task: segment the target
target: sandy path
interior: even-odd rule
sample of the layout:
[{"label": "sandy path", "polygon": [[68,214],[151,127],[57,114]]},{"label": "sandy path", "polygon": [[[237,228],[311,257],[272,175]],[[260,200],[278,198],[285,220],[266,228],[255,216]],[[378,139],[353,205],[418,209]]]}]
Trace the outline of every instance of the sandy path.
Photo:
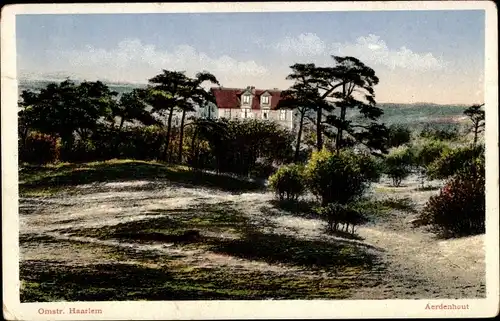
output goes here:
[{"label": "sandy path", "polygon": [[[112,183],[79,187],[86,191],[85,195],[60,196],[42,199],[22,198],[20,202],[21,235],[34,234],[48,235],[62,239],[71,239],[96,244],[129,247],[139,250],[158,251],[165,254],[181,255],[187,263],[199,266],[230,266],[231,268],[289,273],[312,274],[301,269],[246,260],[195,250],[176,249],[167,245],[131,244],[115,241],[71,237],[58,233],[58,229],[96,227],[116,224],[166,214],[157,214],[159,210],[180,209],[199,204],[230,202],[239,208],[257,225],[264,221],[272,223],[266,225],[272,232],[292,235],[299,238],[312,239],[335,238],[324,233],[324,224],[321,220],[282,215],[267,215],[271,209],[269,202],[274,196],[269,193],[247,193],[236,195],[204,189],[183,188],[164,185],[151,186],[152,182],[137,181],[122,183]],[[464,239],[440,241],[420,230],[413,230],[407,225],[408,216],[401,214],[386,222],[358,228],[358,234],[364,239],[360,241],[349,240],[369,247],[381,257],[386,267],[385,273],[379,274],[379,285],[354,290],[353,299],[391,299],[458,298],[484,296],[485,274],[483,236],[477,236]],[[36,248],[22,248],[23,259],[45,258],[55,243]],[[64,259],[65,253],[58,248],[57,252],[60,259]],[[429,196],[418,194],[419,204]],[[399,191],[411,195],[410,186]],[[85,263],[86,256],[82,256],[79,263]]]}]

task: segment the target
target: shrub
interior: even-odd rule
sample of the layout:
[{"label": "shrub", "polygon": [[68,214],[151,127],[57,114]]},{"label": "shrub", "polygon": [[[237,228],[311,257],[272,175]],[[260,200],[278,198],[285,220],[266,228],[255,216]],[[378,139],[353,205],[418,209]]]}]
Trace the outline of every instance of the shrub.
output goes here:
[{"label": "shrub", "polygon": [[338,153],[333,153],[323,149],[322,151],[314,152],[306,167],[305,172],[309,189],[317,198],[321,200],[322,205],[333,203],[346,204],[355,200],[362,195],[367,188],[371,179],[361,165],[365,157],[357,155],[350,151],[343,150]]},{"label": "shrub", "polygon": [[272,163],[266,162],[257,162],[249,174],[251,177],[260,178],[266,178],[272,175],[276,170]]},{"label": "shrub", "polygon": [[27,136],[24,142],[20,143],[19,148],[19,157],[21,162],[26,162],[34,164],[43,164],[52,163],[58,161],[60,156],[60,139],[50,135],[37,132],[33,132]]},{"label": "shrub", "polygon": [[485,233],[485,186],[484,163],[478,163],[479,167],[477,171],[473,172],[463,172],[456,175],[441,189],[439,194],[431,197],[425,206],[420,216],[425,225],[430,225],[434,231],[442,236],[449,237],[455,237]]},{"label": "shrub", "polygon": [[419,135],[422,138],[426,138],[438,140],[456,140],[459,136],[460,133],[459,126],[455,124],[447,124],[440,127],[436,125],[426,125],[422,130]]},{"label": "shrub", "polygon": [[442,153],[441,156],[429,165],[428,172],[429,177],[433,179],[446,179],[462,171],[469,171],[476,161],[484,160],[484,146],[479,146],[475,147],[463,147],[447,150]]},{"label": "shrub", "polygon": [[419,172],[421,179],[421,183],[423,186],[423,181],[426,176],[429,178],[429,169],[430,165],[444,153],[449,149],[448,145],[440,141],[431,140],[418,147],[412,147],[414,158],[413,163],[413,167]]},{"label": "shrub", "polygon": [[293,136],[288,130],[281,128],[278,123],[254,119],[250,120],[235,120],[219,119],[221,120],[211,121],[205,125],[200,136],[207,140],[218,171],[243,175],[248,175],[254,168],[260,158],[269,163],[284,164],[291,161],[293,157]]},{"label": "shrub", "polygon": [[415,160],[418,165],[425,167],[429,166],[433,162],[449,149],[448,145],[442,142],[436,140],[432,140],[427,142],[418,148],[415,156]]},{"label": "shrub", "polygon": [[408,177],[411,173],[412,168],[414,160],[413,151],[409,148],[405,148],[403,149],[399,149],[394,151],[389,155],[385,159],[384,166],[384,170],[385,174],[389,176],[392,180],[394,186],[400,186],[402,180]]},{"label": "shrub", "polygon": [[411,131],[407,128],[400,125],[392,125],[387,129],[389,129],[389,133],[387,141],[387,148],[396,147],[409,143],[411,139]]},{"label": "shrub", "polygon": [[[99,159],[97,150],[94,141],[89,139],[85,140],[77,140],[73,146],[70,155],[66,155],[66,160],[76,162],[88,162],[93,161]],[[106,159],[111,159],[110,157]]]},{"label": "shrub", "polygon": [[[150,160],[159,158],[164,147],[163,144],[164,143],[165,131],[157,126],[147,126],[145,127],[139,127],[127,129],[127,130],[120,133],[120,141],[117,152],[121,158],[130,158],[144,160]],[[178,147],[171,142],[170,147]]]},{"label": "shrub", "polygon": [[325,220],[327,221],[328,227],[330,231],[337,231],[339,227],[339,224],[343,224],[345,231],[349,233],[349,224],[352,228],[351,233],[354,233],[356,224],[357,226],[366,222],[365,217],[361,213],[361,212],[354,207],[346,204],[331,203],[324,206],[320,207],[316,209],[317,213]]},{"label": "shrub", "polygon": [[273,175],[269,177],[269,186],[273,189],[280,200],[297,200],[299,196],[303,194],[305,190],[304,178],[303,173],[303,169],[300,165],[293,164],[289,165],[285,165],[280,167]]},{"label": "shrub", "polygon": [[384,165],[382,157],[377,158],[368,154],[361,153],[363,154],[358,154],[357,162],[360,168],[361,172],[366,179],[371,182],[378,182],[383,172]]}]

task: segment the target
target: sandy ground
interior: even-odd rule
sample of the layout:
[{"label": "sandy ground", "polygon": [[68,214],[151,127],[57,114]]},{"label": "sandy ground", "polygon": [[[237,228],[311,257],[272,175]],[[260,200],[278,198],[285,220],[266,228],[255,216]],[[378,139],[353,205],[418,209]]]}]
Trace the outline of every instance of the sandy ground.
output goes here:
[{"label": "sandy ground", "polygon": [[[336,238],[324,233],[324,222],[317,219],[297,217],[288,215],[266,215],[266,209],[272,210],[269,202],[274,196],[270,193],[245,193],[237,195],[209,190],[178,187],[159,182],[131,181],[119,183],[109,183],[93,185],[81,185],[82,194],[40,198],[21,198],[20,203],[20,236],[39,235],[92,243],[98,245],[109,245],[133,248],[140,251],[152,250],[171,255],[181,255],[184,261],[195,266],[226,266],[236,269],[268,271],[309,275],[313,272],[290,266],[275,265],[217,254],[197,249],[181,249],[172,247],[167,244],[141,244],[70,236],[58,231],[67,228],[79,228],[98,227],[153,217],[157,210],[184,208],[196,204],[230,202],[237,206],[256,224],[266,221],[274,233],[288,234],[299,238],[312,239]],[[485,272],[483,235],[453,240],[438,240],[431,234],[419,229],[413,229],[408,222],[412,216],[404,212],[395,212],[392,216],[380,222],[358,228],[357,232],[361,239],[348,241],[367,247],[381,258],[386,269],[372,272],[377,281],[364,288],[352,290],[352,299],[412,299],[485,297]],[[62,261],[68,264],[82,265],[106,261],[105,250],[85,250],[69,253],[67,248],[57,242],[37,244],[31,242],[21,245],[21,260],[46,259]],[[388,194],[392,197],[410,197],[420,208],[434,191],[415,191],[418,182],[411,179],[406,186],[394,190],[384,181],[375,186],[375,190],[388,190],[384,193],[376,192],[376,196]]]}]

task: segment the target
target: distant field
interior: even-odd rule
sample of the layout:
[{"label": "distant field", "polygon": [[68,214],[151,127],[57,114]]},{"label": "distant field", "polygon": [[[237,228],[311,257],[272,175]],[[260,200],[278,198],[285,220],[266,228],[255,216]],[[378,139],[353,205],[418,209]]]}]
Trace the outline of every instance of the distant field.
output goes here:
[{"label": "distant field", "polygon": [[467,119],[464,117],[463,112],[469,106],[459,105],[445,105],[423,104],[380,104],[379,107],[383,109],[384,113],[380,120],[388,125],[396,123],[403,124],[410,124],[419,127],[432,123],[439,126],[440,124],[444,126],[455,123],[461,123]]}]

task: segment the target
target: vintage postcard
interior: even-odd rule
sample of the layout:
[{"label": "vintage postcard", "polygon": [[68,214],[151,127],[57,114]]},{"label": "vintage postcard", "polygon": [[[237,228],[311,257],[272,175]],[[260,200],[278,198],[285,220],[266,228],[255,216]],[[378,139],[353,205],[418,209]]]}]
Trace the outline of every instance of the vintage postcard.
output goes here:
[{"label": "vintage postcard", "polygon": [[419,317],[424,318],[490,317],[499,314],[498,122],[498,43],[497,8],[490,1],[400,1],[396,2],[278,2],[94,4],[28,4],[3,6],[1,17],[1,55],[3,316],[9,320],[55,320],[349,318]]}]

